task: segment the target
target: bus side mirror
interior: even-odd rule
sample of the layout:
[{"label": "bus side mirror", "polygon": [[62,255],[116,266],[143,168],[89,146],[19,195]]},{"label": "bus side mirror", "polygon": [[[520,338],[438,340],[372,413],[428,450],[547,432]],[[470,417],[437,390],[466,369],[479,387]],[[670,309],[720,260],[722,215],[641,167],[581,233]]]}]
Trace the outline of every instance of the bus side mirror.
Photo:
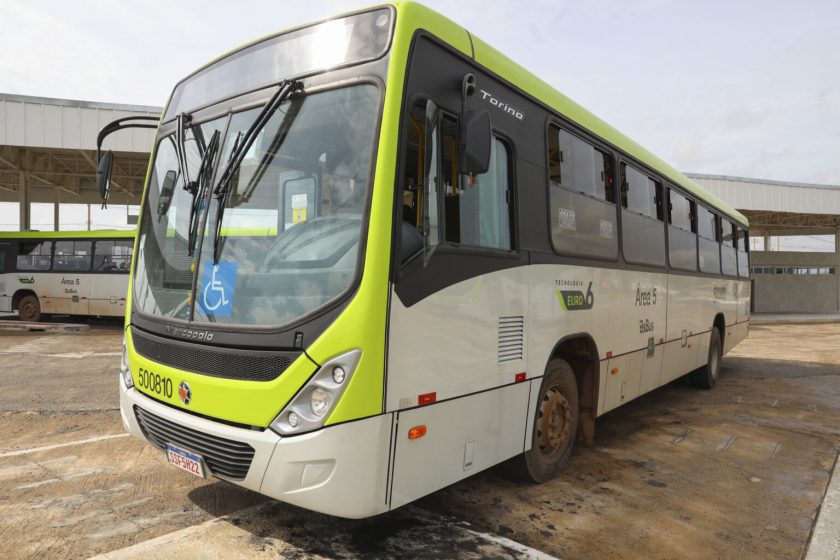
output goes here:
[{"label": "bus side mirror", "polygon": [[113,154],[111,150],[109,150],[100,157],[97,168],[97,177],[96,181],[99,194],[103,201],[106,201],[109,192],[112,167]]},{"label": "bus side mirror", "polygon": [[460,160],[461,164],[460,174],[482,174],[488,171],[490,163],[492,139],[492,127],[489,113],[485,111],[470,111],[465,113],[462,128],[462,137],[461,142],[462,152]]}]

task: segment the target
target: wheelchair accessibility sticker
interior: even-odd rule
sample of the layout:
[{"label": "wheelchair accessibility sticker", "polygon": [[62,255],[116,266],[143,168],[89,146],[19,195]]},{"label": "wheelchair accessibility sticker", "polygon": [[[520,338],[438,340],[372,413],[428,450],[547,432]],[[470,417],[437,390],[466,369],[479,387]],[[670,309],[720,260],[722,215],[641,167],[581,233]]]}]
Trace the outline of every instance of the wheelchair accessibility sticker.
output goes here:
[{"label": "wheelchair accessibility sticker", "polygon": [[210,262],[206,262],[204,266],[201,283],[199,302],[200,309],[206,314],[221,317],[229,317],[232,312],[232,305],[235,293],[237,270],[237,263],[224,262],[214,265]]}]

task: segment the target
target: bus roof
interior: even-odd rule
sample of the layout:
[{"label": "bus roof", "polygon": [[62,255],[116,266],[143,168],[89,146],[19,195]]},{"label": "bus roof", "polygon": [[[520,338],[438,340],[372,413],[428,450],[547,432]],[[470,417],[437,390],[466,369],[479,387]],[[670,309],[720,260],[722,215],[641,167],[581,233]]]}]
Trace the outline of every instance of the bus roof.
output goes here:
[{"label": "bus roof", "polygon": [[[402,31],[409,30],[412,35],[416,29],[424,29],[449,42],[468,56],[472,54],[475,61],[547,107],[569,118],[605,141],[651,168],[698,198],[744,226],[748,226],[747,218],[731,206],[713,195],[673,167],[518,64],[467,30],[441,14],[421,4],[409,0],[389,3],[397,10],[397,24],[391,44],[411,42],[411,37],[396,37]],[[326,20],[319,20],[268,34],[238,46],[210,61],[183,79],[179,83],[213,64],[246,48],[273,37]],[[379,4],[365,9],[352,11],[347,14],[364,12],[385,5]],[[168,111],[169,99],[163,112]]]},{"label": "bus roof", "polygon": [[[471,33],[466,39],[471,40],[475,61],[543,104],[574,121],[602,139],[646,165],[742,225],[747,226],[748,222],[745,216],[695,183],[680,172],[557,90]],[[435,35],[444,36],[454,36],[459,30],[464,36],[468,31],[440,14],[416,2],[407,1],[394,3],[398,13],[407,21],[417,22],[417,27],[423,27]]]},{"label": "bus roof", "polygon": [[88,231],[36,231],[14,232],[0,232],[0,239],[73,239],[88,238],[93,239],[116,238],[134,238],[136,234],[136,230],[98,230]]}]

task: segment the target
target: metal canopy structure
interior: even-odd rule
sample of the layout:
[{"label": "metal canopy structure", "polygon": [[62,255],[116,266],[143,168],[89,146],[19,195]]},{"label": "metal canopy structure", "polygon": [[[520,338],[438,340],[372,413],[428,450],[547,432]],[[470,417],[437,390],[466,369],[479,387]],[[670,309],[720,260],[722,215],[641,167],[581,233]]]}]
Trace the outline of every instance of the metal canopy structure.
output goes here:
[{"label": "metal canopy structure", "polygon": [[[750,235],[754,238],[763,237],[763,251],[751,251],[751,264],[753,277],[752,298],[754,310],[759,312],[820,313],[835,313],[840,311],[840,214],[840,186],[776,181],[728,176],[688,174],[690,178],[742,212],[750,220]],[[813,248],[794,250],[772,250],[771,236],[804,236],[812,239],[825,235],[833,236],[834,252],[817,251]]]},{"label": "metal canopy structure", "polygon": [[[58,217],[60,204],[96,204],[100,202],[96,186],[96,136],[101,128],[117,118],[139,116],[159,116],[162,108],[154,107],[103,103],[0,94],[0,202],[18,202],[20,230],[30,229],[30,203],[54,203],[55,224],[59,223]],[[139,205],[154,136],[154,130],[135,129],[109,136],[102,148],[114,150],[114,169],[109,203]]]},{"label": "metal canopy structure", "polygon": [[833,234],[840,225],[840,185],[831,185],[788,182],[716,175],[685,174],[690,178],[746,215],[750,222],[750,228],[753,233],[793,233],[806,231],[810,234]]}]

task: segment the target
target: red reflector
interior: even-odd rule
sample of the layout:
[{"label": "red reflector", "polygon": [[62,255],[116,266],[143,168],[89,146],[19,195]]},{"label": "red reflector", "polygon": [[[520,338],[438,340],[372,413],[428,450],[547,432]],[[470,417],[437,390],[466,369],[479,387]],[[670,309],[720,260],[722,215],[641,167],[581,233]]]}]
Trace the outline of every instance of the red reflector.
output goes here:
[{"label": "red reflector", "polygon": [[427,431],[427,427],[424,425],[420,425],[411,428],[408,432],[408,438],[411,440],[420,438],[426,435]]},{"label": "red reflector", "polygon": [[610,350],[609,352],[606,353],[606,358],[612,358],[613,354]]},{"label": "red reflector", "polygon": [[423,405],[430,404],[436,402],[436,392],[433,392],[424,394],[418,396],[418,404],[422,406]]},{"label": "red reflector", "polygon": [[515,374],[515,383],[521,382],[526,380],[526,372],[523,372]]}]

